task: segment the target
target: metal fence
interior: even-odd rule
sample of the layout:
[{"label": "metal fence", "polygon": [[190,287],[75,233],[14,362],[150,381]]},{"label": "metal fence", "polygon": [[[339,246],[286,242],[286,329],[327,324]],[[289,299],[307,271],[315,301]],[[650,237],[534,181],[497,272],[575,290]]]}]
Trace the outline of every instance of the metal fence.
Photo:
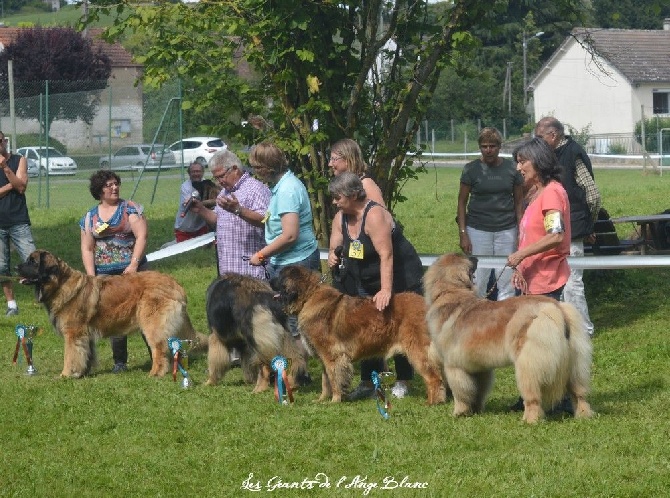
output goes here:
[{"label": "metal fence", "polygon": [[98,169],[102,157],[111,155],[120,148],[127,145],[157,142],[167,145],[179,140],[181,134],[180,101],[180,91],[178,81],[154,91],[144,91],[142,85],[135,85],[135,79],[129,77],[124,82],[124,78],[113,78],[106,82],[58,82],[50,81],[28,82],[15,82],[13,98],[8,95],[13,92],[2,91],[0,103],[0,128],[11,141],[11,148],[15,151],[23,147],[52,147],[75,160],[79,169]]}]

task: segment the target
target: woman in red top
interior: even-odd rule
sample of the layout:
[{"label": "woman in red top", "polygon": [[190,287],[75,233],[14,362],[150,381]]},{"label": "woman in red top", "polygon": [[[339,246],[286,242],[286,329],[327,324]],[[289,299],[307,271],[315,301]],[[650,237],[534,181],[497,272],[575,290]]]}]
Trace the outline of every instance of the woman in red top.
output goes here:
[{"label": "woman in red top", "polygon": [[524,188],[528,193],[527,204],[519,229],[519,249],[508,257],[507,264],[518,270],[513,277],[514,286],[526,294],[545,295],[559,300],[570,273],[567,258],[570,252],[570,208],[567,194],[559,180],[560,167],[554,152],[541,137],[536,137],[521,144],[515,149],[513,154],[518,170],[524,178]]}]

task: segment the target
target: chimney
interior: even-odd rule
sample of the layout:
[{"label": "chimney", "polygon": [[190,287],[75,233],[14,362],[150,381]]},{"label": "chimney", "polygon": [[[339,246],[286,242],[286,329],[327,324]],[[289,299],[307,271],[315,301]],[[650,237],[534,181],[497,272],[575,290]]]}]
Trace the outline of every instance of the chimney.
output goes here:
[{"label": "chimney", "polygon": [[663,30],[668,31],[670,31],[670,18],[665,18],[663,21]]}]

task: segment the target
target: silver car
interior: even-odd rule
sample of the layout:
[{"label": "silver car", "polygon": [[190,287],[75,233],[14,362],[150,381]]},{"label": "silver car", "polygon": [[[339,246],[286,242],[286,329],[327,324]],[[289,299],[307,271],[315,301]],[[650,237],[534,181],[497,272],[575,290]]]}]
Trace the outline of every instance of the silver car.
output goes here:
[{"label": "silver car", "polygon": [[65,155],[53,147],[39,147],[33,146],[31,147],[22,147],[17,150],[17,154],[23,155],[27,160],[30,169],[31,162],[37,164],[39,169],[48,172],[49,175],[74,175],[77,170],[77,164],[72,158]]},{"label": "silver car", "polygon": [[110,169],[120,171],[122,170],[141,169],[146,166],[147,169],[167,168],[172,168],[176,166],[175,155],[161,144],[133,144],[122,147],[111,156],[104,156],[99,158],[99,165],[101,169]]}]

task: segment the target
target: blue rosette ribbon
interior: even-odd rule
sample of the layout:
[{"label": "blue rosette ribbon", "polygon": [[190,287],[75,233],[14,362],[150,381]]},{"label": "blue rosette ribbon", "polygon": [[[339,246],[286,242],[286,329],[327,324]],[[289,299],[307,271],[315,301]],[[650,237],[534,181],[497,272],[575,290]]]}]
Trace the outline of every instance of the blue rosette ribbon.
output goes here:
[{"label": "blue rosette ribbon", "polygon": [[371,379],[375,389],[376,398],[376,402],[377,408],[381,416],[386,420],[390,418],[389,412],[391,408],[391,405],[389,400],[382,385],[381,379],[379,373],[374,370],[371,374]]},{"label": "blue rosette ribbon", "polygon": [[178,369],[184,378],[188,378],[188,372],[183,368],[181,360],[182,350],[182,341],[176,337],[172,337],[167,340],[168,342],[168,348],[170,349],[173,359],[173,380],[176,381]]},{"label": "blue rosette ribbon", "polygon": [[28,326],[21,324],[17,324],[15,328],[15,333],[17,337],[16,345],[12,361],[14,365],[20,360],[19,351],[22,347],[28,366],[32,366],[32,336],[37,327],[33,326]]},{"label": "blue rosette ribbon", "polygon": [[274,372],[276,372],[275,379],[275,399],[280,404],[284,404],[293,403],[294,401],[292,390],[288,378],[287,372],[288,362],[286,358],[280,355],[273,357],[271,363],[271,367]]}]

